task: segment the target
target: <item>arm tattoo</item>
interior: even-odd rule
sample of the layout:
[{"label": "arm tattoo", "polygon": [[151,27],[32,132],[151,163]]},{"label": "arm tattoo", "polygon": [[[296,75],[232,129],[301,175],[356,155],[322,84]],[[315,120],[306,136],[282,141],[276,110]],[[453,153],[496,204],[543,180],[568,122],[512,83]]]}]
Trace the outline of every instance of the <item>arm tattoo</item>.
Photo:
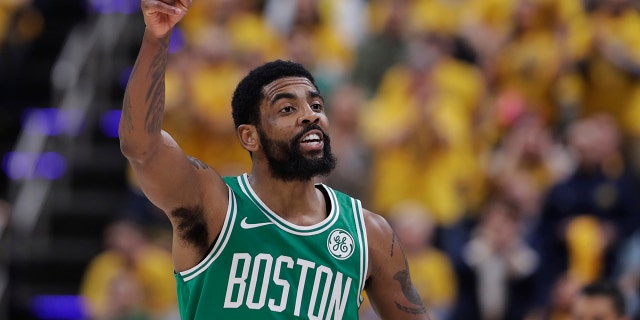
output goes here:
[{"label": "arm tattoo", "polygon": [[392,241],[391,245],[391,249],[390,256],[393,257],[394,247],[396,238],[395,233],[394,231],[393,233]]},{"label": "arm tattoo", "polygon": [[[396,301],[394,301],[398,309],[412,314],[422,314],[426,313],[426,309],[421,298],[419,294],[415,288],[411,280],[408,267],[408,263],[405,256],[404,263],[405,261],[405,269],[398,272],[394,275],[394,280],[398,281],[401,287],[403,293],[406,299],[417,307],[408,307],[402,305]],[[404,257],[404,251],[403,254]]]},{"label": "arm tattoo", "polygon": [[[151,78],[151,84],[146,95],[145,101],[148,106],[147,112],[145,118],[145,128],[148,133],[155,133],[161,129],[165,99],[165,84],[164,79],[168,55],[167,50],[159,50],[153,58],[148,74]],[[169,36],[167,36],[161,40],[164,48],[168,47],[169,40]]]},{"label": "arm tattoo", "polygon": [[123,105],[122,115],[121,116],[123,121],[124,127],[130,133],[133,129],[133,125],[131,113],[131,103],[128,91],[128,89],[125,93],[125,95]]},{"label": "arm tattoo", "polygon": [[423,306],[416,308],[407,307],[402,305],[397,302],[394,301],[395,304],[398,309],[411,314],[425,314],[426,312],[426,308]]},{"label": "arm tattoo", "polygon": [[408,270],[404,270],[400,271],[394,275],[394,280],[399,281],[403,293],[407,300],[416,305],[422,305],[423,303],[420,297],[412,283],[410,277]]},{"label": "arm tattoo", "polygon": [[197,169],[209,169],[209,167],[207,164],[200,160],[196,158],[191,156],[187,156],[188,160],[190,161],[191,165]]}]

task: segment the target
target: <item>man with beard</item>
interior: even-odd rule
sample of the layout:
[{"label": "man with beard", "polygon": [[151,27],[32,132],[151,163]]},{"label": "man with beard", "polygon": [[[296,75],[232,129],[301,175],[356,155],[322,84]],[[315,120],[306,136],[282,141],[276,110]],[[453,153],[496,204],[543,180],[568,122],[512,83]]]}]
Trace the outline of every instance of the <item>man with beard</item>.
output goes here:
[{"label": "man with beard", "polygon": [[425,307],[411,282],[405,256],[388,223],[381,217],[362,208],[360,201],[313,181],[314,177],[328,174],[335,166],[327,133],[328,121],[324,111],[324,101],[310,73],[297,63],[274,61],[254,69],[238,84],[232,100],[232,113],[240,143],[250,153],[253,165],[250,173],[235,177],[221,177],[200,160],[184,155],[174,140],[161,127],[164,105],[164,75],[168,56],[167,48],[172,28],[187,13],[190,0],[141,0],[146,28],[140,52],[126,91],[119,131],[122,151],[129,161],[147,197],[167,214],[173,226],[173,255],[180,311],[182,319],[356,319],[364,290],[383,319],[429,319]]}]

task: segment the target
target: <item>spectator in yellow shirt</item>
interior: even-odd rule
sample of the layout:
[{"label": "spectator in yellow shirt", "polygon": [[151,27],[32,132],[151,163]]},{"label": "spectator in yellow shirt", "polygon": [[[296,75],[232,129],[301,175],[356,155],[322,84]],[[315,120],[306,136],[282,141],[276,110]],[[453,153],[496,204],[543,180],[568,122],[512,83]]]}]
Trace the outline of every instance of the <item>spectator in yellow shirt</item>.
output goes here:
[{"label": "spectator in yellow shirt", "polygon": [[[117,316],[124,316],[123,312],[132,311],[154,317],[162,317],[174,313],[177,307],[175,280],[172,275],[173,271],[173,264],[170,253],[165,249],[152,244],[137,225],[129,221],[117,221],[106,227],[105,238],[106,250],[92,259],[86,270],[81,284],[80,293],[87,301],[88,314],[94,319],[100,319]],[[128,301],[124,301],[117,296],[117,292],[125,293],[132,298]]]},{"label": "spectator in yellow shirt", "polygon": [[454,59],[450,56],[450,39],[443,35],[418,33],[411,39],[408,59],[388,70],[364,117],[365,137],[373,147],[372,194],[373,205],[380,213],[386,213],[396,204],[405,200],[417,201],[429,209],[438,225],[451,226],[459,220],[467,209],[471,195],[477,191],[482,182],[476,145],[484,138],[475,135],[473,122],[480,99],[484,91],[484,82],[478,70],[469,65]]}]

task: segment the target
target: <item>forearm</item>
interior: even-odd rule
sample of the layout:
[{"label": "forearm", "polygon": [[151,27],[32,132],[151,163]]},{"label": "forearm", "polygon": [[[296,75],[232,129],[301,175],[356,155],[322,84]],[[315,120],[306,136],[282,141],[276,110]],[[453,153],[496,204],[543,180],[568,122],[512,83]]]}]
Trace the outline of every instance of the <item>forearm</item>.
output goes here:
[{"label": "forearm", "polygon": [[147,30],[144,35],[142,45],[125,92],[122,115],[119,126],[120,143],[123,154],[130,159],[142,161],[151,154],[154,147],[161,143],[161,129],[165,100],[165,84],[164,80],[168,55],[168,46],[170,33],[160,38],[154,36]]}]

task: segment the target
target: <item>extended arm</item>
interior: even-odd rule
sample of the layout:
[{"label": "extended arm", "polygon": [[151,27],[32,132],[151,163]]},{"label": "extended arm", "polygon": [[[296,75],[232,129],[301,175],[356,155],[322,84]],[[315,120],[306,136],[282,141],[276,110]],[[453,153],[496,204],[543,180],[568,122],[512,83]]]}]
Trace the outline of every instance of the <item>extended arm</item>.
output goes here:
[{"label": "extended arm", "polygon": [[427,310],[421,298],[412,283],[405,255],[392,229],[384,218],[365,210],[365,220],[369,242],[369,274],[366,284],[365,289],[373,307],[377,314],[383,319],[430,320]]},{"label": "extended arm", "polygon": [[[145,195],[157,206],[167,214],[173,225],[174,235],[173,246],[174,262],[178,270],[191,267],[200,259],[221,228],[228,201],[228,192],[226,186],[216,173],[199,160],[185,156],[177,144],[161,127],[164,109],[165,93],[164,77],[168,58],[168,44],[172,28],[185,14],[189,5],[188,0],[172,0],[173,6],[160,1],[150,0],[142,0],[141,5],[147,27],[139,54],[126,90],[119,130],[121,149],[129,161]],[[205,208],[203,203],[211,203],[216,205]]]}]

